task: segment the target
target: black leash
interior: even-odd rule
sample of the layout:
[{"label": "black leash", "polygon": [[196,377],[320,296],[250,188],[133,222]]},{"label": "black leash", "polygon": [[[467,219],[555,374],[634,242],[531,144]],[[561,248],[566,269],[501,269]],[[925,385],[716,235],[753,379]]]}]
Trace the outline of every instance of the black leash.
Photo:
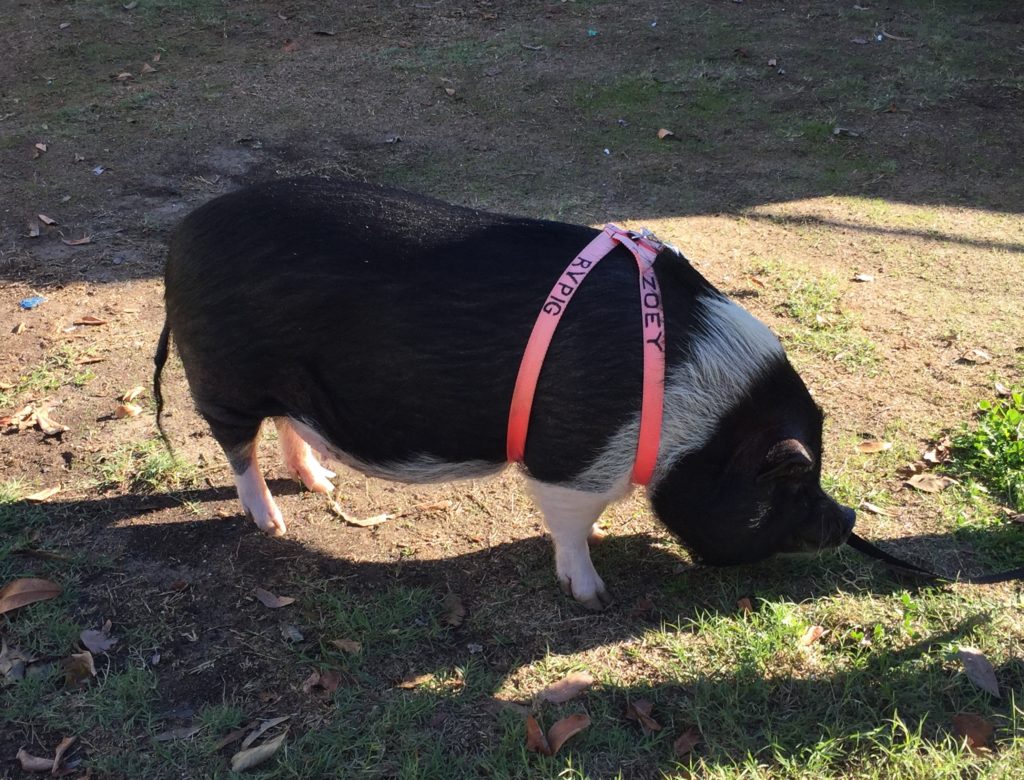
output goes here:
[{"label": "black leash", "polygon": [[900,559],[882,550],[853,532],[847,540],[847,544],[865,555],[883,562],[900,574],[914,577],[942,582],[962,582],[972,584],[994,584],[1024,578],[1024,567],[986,575],[969,576],[958,574],[954,577],[947,577]]}]

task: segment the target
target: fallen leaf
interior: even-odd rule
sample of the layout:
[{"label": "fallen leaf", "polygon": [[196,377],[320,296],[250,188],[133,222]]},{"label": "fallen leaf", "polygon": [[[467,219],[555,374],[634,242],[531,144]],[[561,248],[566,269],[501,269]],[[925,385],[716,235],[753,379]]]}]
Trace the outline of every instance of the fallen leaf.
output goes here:
[{"label": "fallen leaf", "polygon": [[645,733],[660,731],[662,727],[651,715],[653,705],[650,701],[641,699],[628,703],[626,708],[625,717],[630,720],[638,721]]},{"label": "fallen leaf", "polygon": [[444,613],[442,619],[442,623],[454,627],[461,626],[466,614],[466,610],[460,598],[456,593],[449,592],[443,601]]},{"label": "fallen leaf", "polygon": [[951,458],[951,453],[952,443],[949,437],[945,437],[925,451],[922,455],[922,459],[926,462],[933,464],[938,464],[948,462]]},{"label": "fallen leaf", "polygon": [[121,82],[125,82],[133,79],[134,77],[132,73],[128,72],[121,72],[115,76],[115,80]]},{"label": "fallen leaf", "polygon": [[92,654],[88,650],[81,653],[73,654],[61,661],[65,674],[65,683],[70,687],[81,687],[92,678],[96,676],[96,671]]},{"label": "fallen leaf", "polygon": [[30,755],[23,748],[18,751],[16,757],[20,764],[23,771],[30,772],[49,772],[53,770],[54,764],[54,760],[47,758],[42,758]]},{"label": "fallen leaf", "polygon": [[569,675],[561,680],[546,687],[537,695],[538,699],[556,704],[563,703],[572,699],[594,684],[594,678],[588,672],[577,672]]},{"label": "fallen leaf", "polygon": [[27,225],[28,232],[26,237],[32,238],[36,238],[40,236],[41,228],[38,220],[31,220]]},{"label": "fallen leaf", "polygon": [[970,364],[984,364],[992,361],[991,355],[983,350],[977,348],[969,350],[961,355],[959,359],[959,362]]},{"label": "fallen leaf", "polygon": [[897,469],[897,474],[904,477],[907,477],[925,472],[928,468],[928,464],[922,461],[918,461],[913,463],[902,466]]},{"label": "fallen leaf", "polygon": [[868,40],[863,37],[855,37],[850,39],[851,43],[858,45],[864,45],[868,44]]},{"label": "fallen leaf", "polygon": [[665,128],[658,129],[657,135],[660,140],[664,140],[668,138],[674,137],[674,132]]},{"label": "fallen leaf", "polygon": [[887,511],[876,505],[862,500],[860,507],[873,514],[881,516],[888,516],[889,514]]},{"label": "fallen leaf", "polygon": [[26,665],[32,663],[35,659],[16,647],[7,645],[6,640],[0,638],[0,677],[9,681],[24,679],[26,672]]},{"label": "fallen leaf", "polygon": [[701,740],[701,736],[700,732],[696,726],[690,726],[679,735],[673,743],[673,753],[677,759],[681,759],[689,755]]},{"label": "fallen leaf", "polygon": [[76,365],[84,365],[93,364],[101,362],[105,362],[106,358],[93,356],[85,356],[78,358],[75,362]]},{"label": "fallen leaf", "polygon": [[994,736],[994,728],[992,724],[980,715],[969,713],[962,713],[952,716],[953,734],[965,741],[968,748],[975,753],[982,753],[991,749]]},{"label": "fallen leaf", "polygon": [[905,484],[920,491],[931,493],[938,493],[955,483],[955,480],[949,477],[937,475],[929,473],[918,473],[906,480]]},{"label": "fallen leaf", "polygon": [[69,430],[67,426],[58,423],[50,418],[48,409],[44,407],[36,407],[34,411],[35,423],[44,434],[48,436],[54,436]]},{"label": "fallen leaf", "polygon": [[68,246],[79,246],[91,244],[93,240],[91,236],[83,236],[82,238],[76,239],[67,239],[61,238],[62,243]]},{"label": "fallen leaf", "polygon": [[281,747],[287,735],[287,729],[277,737],[257,747],[242,750],[231,757],[231,770],[235,772],[241,772],[252,768],[267,760]]},{"label": "fallen leaf", "polygon": [[115,407],[113,415],[117,419],[124,419],[139,416],[143,411],[143,407],[136,404],[128,403],[120,403]]},{"label": "fallen leaf", "polygon": [[851,277],[853,281],[865,283],[869,283],[874,281],[874,277],[872,275],[864,273],[859,273]]},{"label": "fallen leaf", "polygon": [[85,315],[74,321],[73,325],[101,326],[102,325],[107,324],[107,321],[96,317],[92,315]]},{"label": "fallen leaf", "polygon": [[551,726],[546,735],[551,751],[551,755],[555,755],[566,741],[591,725],[591,720],[589,716],[583,713],[576,713],[558,721]]},{"label": "fallen leaf", "polygon": [[767,61],[767,66],[770,67],[777,67],[778,61],[777,63],[777,58],[769,58]]},{"label": "fallen leaf", "polygon": [[289,715],[281,716],[264,721],[244,739],[241,745],[241,749],[246,749],[264,734],[268,730],[290,719],[293,715]]},{"label": "fallen leaf", "polygon": [[900,41],[910,41],[911,39],[907,37],[898,36],[884,31],[882,31],[881,35],[891,40]]},{"label": "fallen leaf", "polygon": [[254,590],[255,597],[265,606],[272,609],[282,608],[295,602],[295,597],[279,596],[259,587]]},{"label": "fallen leaf", "polygon": [[228,745],[238,741],[240,739],[245,735],[248,729],[246,728],[240,728],[234,730],[218,741],[211,750],[211,752],[216,752],[222,749]]},{"label": "fallen leaf", "polygon": [[202,726],[181,726],[183,727],[174,728],[157,734],[153,736],[153,740],[157,742],[165,742],[185,739],[189,739],[201,731]]},{"label": "fallen leaf", "polygon": [[743,597],[738,600],[737,605],[738,608],[742,613],[747,614],[751,613],[753,610],[752,600],[748,597]]},{"label": "fallen leaf", "polygon": [[281,50],[286,53],[293,53],[300,47],[297,41],[289,39],[282,45]]},{"label": "fallen leaf", "polygon": [[807,628],[799,641],[800,646],[806,647],[818,641],[825,634],[825,629],[818,625],[812,625]]},{"label": "fallen leaf", "polygon": [[44,502],[61,491],[60,485],[42,490],[27,496],[25,496],[24,500],[31,503],[40,503]]},{"label": "fallen leaf", "polygon": [[95,654],[103,653],[107,653],[119,643],[117,639],[109,635],[109,625],[99,630],[91,629],[83,630],[80,634],[80,638],[84,646],[91,652]]},{"label": "fallen leaf", "polygon": [[62,739],[55,749],[55,754],[51,774],[58,774],[64,755],[71,746],[77,740],[77,736],[71,736],[62,738]]},{"label": "fallen leaf", "polygon": [[62,593],[62,586],[45,579],[31,578],[20,578],[10,582],[0,589],[0,614],[5,613],[36,602],[54,598]]},{"label": "fallen leaf", "polygon": [[52,226],[58,224],[56,220],[46,215],[40,213],[36,216],[40,222],[47,226]]},{"label": "fallen leaf", "polygon": [[137,385],[124,393],[120,398],[121,401],[125,403],[130,403],[138,399],[145,391],[145,387],[141,385]]},{"label": "fallen leaf", "polygon": [[1001,698],[998,682],[992,664],[982,652],[976,648],[968,646],[961,646],[958,651],[958,655],[964,666],[965,672],[969,680],[976,686],[997,698]]},{"label": "fallen leaf", "polygon": [[552,752],[545,735],[536,720],[532,715],[528,715],[525,720],[526,730],[526,748],[531,751],[540,753],[547,756],[551,756]]},{"label": "fallen leaf", "polygon": [[433,674],[427,673],[414,676],[408,676],[398,683],[395,687],[402,689],[414,689],[425,683],[434,681],[435,678]]},{"label": "fallen leaf", "polygon": [[865,454],[874,454],[883,452],[892,448],[892,443],[873,439],[860,442],[857,446],[858,452]]},{"label": "fallen leaf", "polygon": [[327,670],[323,672],[314,671],[302,684],[302,691],[307,694],[311,693],[314,689],[319,688],[329,694],[335,692],[341,683],[342,678],[340,673],[335,670]]},{"label": "fallen leaf", "polygon": [[449,87],[445,87],[447,88],[444,88],[445,93],[450,97],[454,97],[456,93],[456,89]]},{"label": "fallen leaf", "polygon": [[301,642],[304,640],[304,636],[300,630],[294,625],[281,623],[280,628],[281,634],[283,639],[288,642],[295,643]]},{"label": "fallen leaf", "polygon": [[382,523],[393,518],[395,516],[390,514],[381,514],[371,517],[365,519],[361,519],[340,510],[340,508],[335,509],[337,503],[332,501],[332,509],[344,520],[351,525],[359,527],[371,527]]},{"label": "fallen leaf", "polygon": [[141,68],[141,74],[148,74],[155,73],[156,69],[148,63],[144,63]]},{"label": "fallen leaf", "polygon": [[361,650],[362,646],[360,642],[348,639],[337,639],[330,641],[330,644],[338,649],[351,654],[358,654]]}]

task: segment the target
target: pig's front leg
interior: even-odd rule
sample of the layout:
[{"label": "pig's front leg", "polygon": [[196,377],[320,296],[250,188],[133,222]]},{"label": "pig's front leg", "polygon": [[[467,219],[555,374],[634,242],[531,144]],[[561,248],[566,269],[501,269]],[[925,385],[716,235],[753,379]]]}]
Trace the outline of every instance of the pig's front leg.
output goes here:
[{"label": "pig's front leg", "polygon": [[600,610],[612,602],[604,584],[594,567],[590,557],[588,541],[597,519],[614,496],[610,494],[595,494],[556,485],[542,483],[530,480],[531,492],[542,512],[554,544],[557,575],[563,590],[589,609]]}]

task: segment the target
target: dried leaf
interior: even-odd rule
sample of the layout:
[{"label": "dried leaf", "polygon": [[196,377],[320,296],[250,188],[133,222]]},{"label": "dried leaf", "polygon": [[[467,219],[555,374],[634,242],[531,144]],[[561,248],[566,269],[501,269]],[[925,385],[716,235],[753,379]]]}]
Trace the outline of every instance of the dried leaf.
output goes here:
[{"label": "dried leaf", "polygon": [[959,357],[959,362],[970,364],[982,364],[991,362],[992,358],[990,354],[980,349],[970,349]]},{"label": "dried leaf", "polygon": [[980,715],[969,713],[962,713],[952,716],[953,734],[959,738],[964,739],[968,748],[975,753],[983,753],[991,750],[994,736],[994,728],[992,724]]},{"label": "dried leaf", "polygon": [[753,607],[752,600],[748,597],[743,597],[738,600],[737,605],[738,609],[744,614],[748,614],[753,612]]},{"label": "dried leaf", "polygon": [[357,654],[361,652],[361,648],[362,646],[360,642],[348,639],[338,639],[330,641],[330,644],[338,649],[348,653]]},{"label": "dried leaf", "polygon": [[767,61],[767,66],[770,67],[777,67],[778,62],[777,58],[772,57],[774,58],[769,58]]},{"label": "dried leaf", "polygon": [[301,642],[304,640],[304,636],[300,630],[294,625],[281,623],[280,628],[281,634],[283,639],[288,642],[295,643]]},{"label": "dried leaf", "polygon": [[865,283],[869,283],[874,281],[874,277],[872,275],[864,273],[857,273],[852,278],[853,281]]},{"label": "dried leaf", "polygon": [[569,675],[563,679],[544,688],[538,695],[538,699],[556,704],[563,703],[572,699],[594,684],[594,678],[588,672],[577,672]]},{"label": "dried leaf", "polygon": [[445,87],[447,88],[444,88],[445,93],[450,97],[454,97],[456,93],[456,89],[449,87]]},{"label": "dried leaf", "polygon": [[60,486],[56,486],[42,490],[27,496],[25,496],[24,500],[31,503],[41,503],[59,493],[61,489]]},{"label": "dried leaf", "polygon": [[115,76],[115,79],[120,82],[125,82],[133,79],[134,77],[132,73],[128,72],[121,72]]},{"label": "dried leaf", "polygon": [[0,614],[40,601],[47,600],[57,597],[63,591],[61,586],[48,580],[35,578],[20,578],[10,582],[0,589]]},{"label": "dried leaf", "polygon": [[131,403],[138,399],[146,391],[143,385],[137,385],[124,393],[120,398],[121,401],[125,403]]},{"label": "dried leaf", "polygon": [[67,426],[56,422],[50,418],[48,409],[44,407],[36,407],[34,411],[35,423],[46,436],[53,436],[70,430]]},{"label": "dried leaf", "polygon": [[47,226],[53,226],[58,224],[56,220],[46,215],[39,213],[41,214],[37,214],[37,217],[40,222]]},{"label": "dried leaf", "polygon": [[393,518],[395,516],[390,514],[381,514],[363,519],[357,518],[345,512],[339,512],[339,514],[348,524],[360,527],[371,527],[382,523]]},{"label": "dried leaf", "polygon": [[91,315],[86,315],[81,317],[73,322],[74,325],[101,326],[102,325],[107,324],[107,321]]},{"label": "dried leaf", "polygon": [[547,732],[547,740],[550,747],[550,755],[555,755],[566,741],[591,725],[591,719],[585,713],[577,713],[562,719],[553,724]]},{"label": "dried leaf", "polygon": [[78,239],[67,239],[61,238],[62,243],[68,246],[80,246],[90,244],[94,241],[91,236],[84,236]]},{"label": "dried leaf", "polygon": [[153,736],[153,740],[157,742],[165,742],[185,739],[189,739],[201,731],[202,726],[181,726],[183,727],[174,728],[157,734]]},{"label": "dried leaf", "polygon": [[889,516],[888,512],[882,508],[872,503],[865,501],[861,501],[860,507],[873,514],[881,516]]},{"label": "dried leaf", "polygon": [[323,672],[314,671],[302,684],[302,691],[307,694],[311,693],[314,689],[319,688],[329,694],[335,692],[341,683],[342,677],[339,671],[333,670],[327,670]]},{"label": "dried leaf", "polygon": [[64,755],[77,739],[77,736],[63,737],[55,750],[55,755],[53,761],[53,767],[50,774],[66,774],[60,771],[60,766],[63,759]]},{"label": "dried leaf", "polygon": [[414,676],[408,676],[396,685],[397,688],[404,689],[414,689],[423,684],[434,681],[435,678],[433,674],[427,673]]},{"label": "dried leaf", "polygon": [[949,477],[937,475],[929,473],[920,473],[913,476],[906,480],[905,484],[920,491],[931,493],[938,493],[955,483],[955,480]]},{"label": "dried leaf", "polygon": [[660,731],[662,727],[651,715],[653,705],[650,701],[641,699],[627,704],[625,715],[627,719],[639,722],[645,733]]},{"label": "dried leaf", "polygon": [[143,407],[132,403],[121,403],[115,406],[113,415],[117,419],[124,419],[139,416],[143,411]]},{"label": "dried leaf", "polygon": [[855,37],[850,39],[852,44],[861,45],[865,45],[869,42],[866,38],[862,37]]},{"label": "dried leaf", "polygon": [[858,444],[857,447],[858,452],[865,454],[874,454],[883,452],[891,449],[892,443],[873,439],[863,441]]},{"label": "dried leaf", "polygon": [[701,736],[700,732],[696,726],[690,726],[679,735],[673,743],[673,750],[674,754],[677,759],[682,759],[689,755],[701,740]]},{"label": "dried leaf", "polygon": [[951,451],[952,447],[952,443],[949,437],[945,437],[923,453],[922,458],[925,461],[932,464],[938,464],[947,462],[951,459],[952,455]]},{"label": "dried leaf", "polygon": [[997,698],[1001,698],[998,683],[993,666],[984,654],[976,648],[968,646],[961,646],[958,651],[958,655],[964,666],[966,675],[974,685]]},{"label": "dried leaf", "polygon": [[5,680],[12,681],[24,679],[26,671],[26,665],[36,660],[16,647],[7,645],[6,640],[0,638],[0,674]]},{"label": "dried leaf", "polygon": [[912,40],[908,37],[899,36],[883,31],[882,30],[881,35],[891,40],[899,41],[903,41],[903,42]]},{"label": "dried leaf", "polygon": [[92,654],[86,650],[81,653],[73,654],[62,660],[65,674],[65,683],[70,687],[80,687],[97,675]]},{"label": "dried leaf", "polygon": [[664,140],[668,138],[674,137],[674,132],[665,128],[658,129],[657,135],[660,140]]},{"label": "dried leaf", "polygon": [[30,755],[23,748],[18,751],[16,757],[20,763],[22,770],[28,772],[49,772],[53,770],[54,764],[54,760],[47,758],[42,758]]},{"label": "dried leaf", "polygon": [[241,750],[231,758],[231,770],[235,772],[241,772],[252,768],[267,760],[281,747],[287,735],[287,730],[277,737],[257,747]]},{"label": "dried leaf", "polygon": [[46,153],[48,150],[48,145],[42,142],[38,142],[34,144],[34,149],[41,153]]},{"label": "dried leaf", "polygon": [[547,756],[551,756],[552,752],[545,735],[536,720],[532,715],[528,715],[525,720],[527,741],[526,746],[527,750],[540,753]]},{"label": "dried leaf", "polygon": [[156,69],[148,63],[144,63],[141,68],[141,74],[148,74],[155,73]]},{"label": "dried leaf", "polygon": [[250,733],[242,743],[240,748],[244,749],[249,747],[267,731],[272,728],[290,719],[293,715],[286,715],[270,719],[262,722],[260,726]]},{"label": "dried leaf", "polygon": [[246,727],[234,730],[218,741],[211,750],[211,752],[216,752],[222,749],[228,745],[238,741],[240,739],[245,735],[248,729]]},{"label": "dried leaf", "polygon": [[33,238],[38,238],[41,232],[41,228],[38,220],[31,220],[27,225],[28,232],[26,237]]},{"label": "dried leaf", "polygon": [[262,588],[258,587],[254,590],[255,597],[265,606],[272,609],[282,608],[295,602],[295,598],[291,597],[276,595]]},{"label": "dried leaf", "polygon": [[825,629],[818,625],[813,625],[808,627],[799,640],[799,645],[805,647],[809,646],[819,640],[825,633]]},{"label": "dried leaf", "polygon": [[447,625],[454,627],[461,626],[466,614],[466,610],[460,598],[456,593],[449,592],[443,601],[444,613],[442,618],[442,622]]},{"label": "dried leaf", "polygon": [[104,653],[108,653],[119,641],[108,634],[108,628],[106,628],[99,630],[90,629],[84,630],[80,633],[80,638],[84,646],[91,652],[95,654]]}]

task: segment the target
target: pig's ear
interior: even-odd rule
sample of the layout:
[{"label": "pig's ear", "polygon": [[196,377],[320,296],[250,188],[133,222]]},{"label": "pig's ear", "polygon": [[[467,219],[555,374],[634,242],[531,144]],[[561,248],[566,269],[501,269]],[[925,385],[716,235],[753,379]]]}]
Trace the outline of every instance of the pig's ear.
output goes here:
[{"label": "pig's ear", "polygon": [[799,476],[812,470],[814,466],[814,460],[805,446],[799,441],[795,439],[785,439],[775,444],[767,453],[757,478],[760,481],[777,479],[787,477]]}]

